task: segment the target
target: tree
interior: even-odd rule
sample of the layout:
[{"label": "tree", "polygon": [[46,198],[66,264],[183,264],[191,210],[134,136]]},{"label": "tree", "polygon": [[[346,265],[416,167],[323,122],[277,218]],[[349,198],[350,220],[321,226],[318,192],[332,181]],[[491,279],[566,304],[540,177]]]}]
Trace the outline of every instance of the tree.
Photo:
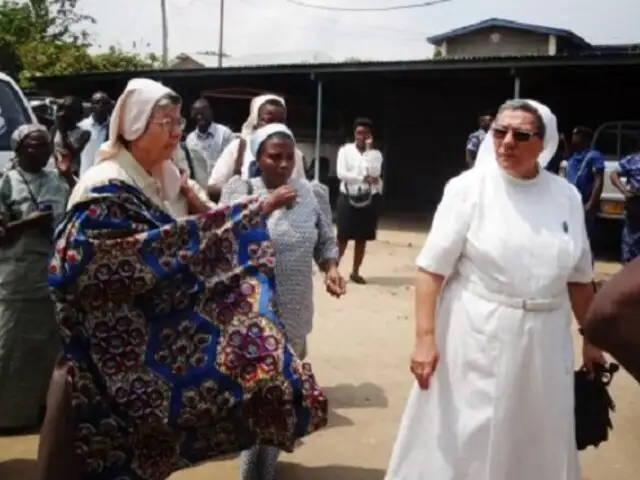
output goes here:
[{"label": "tree", "polygon": [[23,86],[27,86],[31,77],[43,75],[57,75],[91,71],[136,70],[155,68],[158,64],[157,57],[152,55],[144,57],[137,54],[130,54],[113,47],[106,52],[95,55],[89,53],[91,34],[80,25],[96,23],[94,18],[77,12],[77,0],[29,0],[25,2],[14,0],[3,0],[0,4],[0,69],[18,79]]}]

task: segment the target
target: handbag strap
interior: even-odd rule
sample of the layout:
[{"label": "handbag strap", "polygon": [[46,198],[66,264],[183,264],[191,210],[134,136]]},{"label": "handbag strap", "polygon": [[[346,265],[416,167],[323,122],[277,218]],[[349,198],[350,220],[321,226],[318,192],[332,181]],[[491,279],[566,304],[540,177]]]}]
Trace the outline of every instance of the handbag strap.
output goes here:
[{"label": "handbag strap", "polygon": [[190,172],[190,173],[189,177],[193,180],[195,180],[195,177],[193,161],[190,151],[188,147],[184,142],[180,142],[180,146],[185,156]]},{"label": "handbag strap", "polygon": [[247,179],[249,180],[246,180],[247,191],[247,195],[251,196],[254,192],[254,187],[252,182],[251,179]]},{"label": "handbag strap", "polygon": [[21,178],[28,191],[28,193],[33,204],[37,211],[38,209],[39,211],[39,203],[28,181],[21,171],[20,172],[20,168],[16,166],[15,170],[16,170],[18,174]]},{"label": "handbag strap", "polygon": [[246,139],[244,137],[240,137],[238,147],[234,164],[234,175],[241,175],[245,151],[246,151],[247,143]]}]

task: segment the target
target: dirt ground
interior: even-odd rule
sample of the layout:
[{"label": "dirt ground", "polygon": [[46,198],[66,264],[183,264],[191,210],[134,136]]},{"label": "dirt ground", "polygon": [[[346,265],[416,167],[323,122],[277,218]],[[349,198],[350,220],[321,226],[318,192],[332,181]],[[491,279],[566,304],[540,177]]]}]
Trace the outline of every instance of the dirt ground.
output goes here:
[{"label": "dirt ground", "polygon": [[[425,233],[386,229],[381,232],[379,241],[371,245],[363,272],[370,283],[365,286],[349,285],[348,295],[340,300],[330,299],[317,284],[315,329],[310,338],[309,353],[318,379],[323,384],[330,399],[331,414],[330,427],[304,440],[303,444],[293,455],[282,455],[280,467],[280,480],[382,480],[398,425],[412,380],[408,370],[408,357],[412,341],[412,300],[413,262]],[[618,408],[614,418],[615,429],[611,440],[597,450],[591,449],[582,456],[583,480],[631,480],[638,477],[640,461],[640,388],[626,373],[620,373],[611,388]],[[0,480],[27,480],[31,478],[37,444],[37,436],[0,438]],[[214,462],[175,474],[171,480],[233,480],[238,478],[237,459]],[[598,272],[605,278],[617,270],[616,264],[598,263]],[[351,261],[350,251],[345,261],[345,274]]]}]

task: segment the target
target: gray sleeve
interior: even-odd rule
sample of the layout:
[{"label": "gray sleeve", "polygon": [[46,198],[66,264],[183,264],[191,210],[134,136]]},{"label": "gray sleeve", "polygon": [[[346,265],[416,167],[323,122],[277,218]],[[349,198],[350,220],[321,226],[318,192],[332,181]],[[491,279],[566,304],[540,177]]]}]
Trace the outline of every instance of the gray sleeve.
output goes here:
[{"label": "gray sleeve", "polygon": [[226,183],[222,189],[221,196],[219,203],[220,205],[230,204],[248,195],[248,189],[246,181],[242,180],[239,176],[234,176]]},{"label": "gray sleeve", "polygon": [[[12,183],[10,177],[9,171],[2,173],[0,179],[0,217],[4,217],[8,216],[10,210],[9,205],[11,201],[12,193]],[[5,220],[9,220],[6,217]]]},{"label": "gray sleeve", "polygon": [[312,182],[311,186],[317,202],[317,216],[316,225],[318,232],[318,237],[316,245],[314,249],[314,258],[317,264],[329,259],[338,259],[339,255],[336,238],[332,222],[332,217],[328,191],[327,187],[317,182]]}]

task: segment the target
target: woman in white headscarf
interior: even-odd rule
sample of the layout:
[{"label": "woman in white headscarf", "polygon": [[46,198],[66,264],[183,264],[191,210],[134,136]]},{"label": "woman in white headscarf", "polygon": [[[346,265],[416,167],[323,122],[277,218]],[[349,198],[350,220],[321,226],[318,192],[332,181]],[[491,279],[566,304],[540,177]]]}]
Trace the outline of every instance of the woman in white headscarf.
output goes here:
[{"label": "woman in white headscarf", "polygon": [[[257,159],[260,169],[260,177],[244,180],[236,176],[223,188],[221,202],[226,203],[254,194],[263,197],[280,188],[292,189],[296,194],[288,208],[282,208],[269,217],[267,225],[274,246],[276,289],[275,302],[289,342],[299,358],[305,358],[307,353],[307,337],[312,329],[314,312],[313,299],[313,263],[315,262],[324,276],[326,291],[333,296],[340,297],[345,293],[345,281],[338,272],[338,249],[332,225],[324,209],[329,204],[328,193],[320,184],[309,182],[305,179],[290,178],[295,164],[295,140],[292,132],[284,124],[272,123],[256,130],[250,139],[249,146],[252,156]],[[265,446],[257,446],[243,453],[241,464],[241,480],[272,480],[276,478],[276,466],[280,451],[276,448]]]},{"label": "woman in white headscarf", "polygon": [[[416,381],[409,397],[387,473],[386,480],[458,480],[580,480],[574,423],[573,357],[571,327],[573,314],[581,325],[593,296],[593,272],[581,200],[575,188],[543,168],[556,151],[558,138],[556,119],[547,107],[535,101],[513,100],[503,104],[477,158],[476,167],[451,180],[447,185],[427,239],[417,259],[416,302],[416,339],[410,367]],[[584,341],[582,355],[588,369],[604,361],[601,351]]]},{"label": "woman in white headscarf", "polygon": [[58,170],[45,168],[52,154],[51,139],[45,126],[37,124],[24,124],[12,133],[11,146],[16,156],[0,178],[0,435],[18,433],[22,430],[37,427],[41,419],[49,377],[59,350],[54,311],[47,285],[48,263],[52,253],[54,227],[64,213],[72,178],[69,161],[64,171],[57,162]]},{"label": "woman in white headscarf", "polygon": [[[291,202],[295,192],[280,189],[261,199],[250,197],[213,209],[182,178],[170,158],[181,136],[180,97],[163,85],[148,79],[133,79],[119,98],[110,121],[110,140],[100,148],[99,163],[86,172],[73,192],[67,213],[56,233],[55,252],[49,268],[48,281],[54,300],[63,347],[63,361],[71,391],[75,442],[66,446],[76,448],[84,480],[135,478],[165,480],[175,471],[212,458],[250,448],[259,443],[291,451],[297,439],[326,425],[327,402],[314,381],[309,365],[302,365],[285,337],[273,307],[274,263],[266,222],[269,215]],[[66,409],[48,404],[45,425],[54,429],[65,421],[51,417]],[[41,469],[47,466],[45,442],[55,442],[45,429],[41,435]]]},{"label": "woman in white headscarf", "polygon": [[[282,124],[286,123],[286,106],[284,98],[271,94],[265,94],[252,99],[250,106],[250,113],[242,128],[241,136],[230,143],[221,154],[212,170],[208,184],[208,192],[211,199],[215,201],[219,199],[223,187],[233,176],[238,175],[244,179],[258,177],[259,173],[256,159],[252,154],[248,144],[251,136],[256,129],[269,124],[278,123]],[[296,147],[295,152],[295,164],[292,174],[292,178],[305,178],[305,173],[303,155]]]}]

